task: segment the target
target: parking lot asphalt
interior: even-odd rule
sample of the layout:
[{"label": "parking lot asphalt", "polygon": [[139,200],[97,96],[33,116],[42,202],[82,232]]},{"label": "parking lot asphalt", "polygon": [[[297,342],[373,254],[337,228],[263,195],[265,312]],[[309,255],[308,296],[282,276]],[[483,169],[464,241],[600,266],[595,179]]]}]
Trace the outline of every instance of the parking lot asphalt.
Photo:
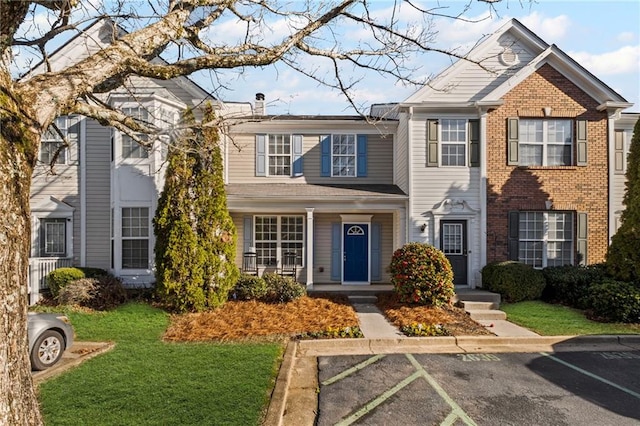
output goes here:
[{"label": "parking lot asphalt", "polygon": [[454,425],[472,424],[581,425],[640,425],[640,335],[598,335],[594,336],[503,337],[487,336],[431,337],[404,339],[340,339],[293,341],[288,343],[264,425],[291,426],[340,424],[393,425],[431,424]]},{"label": "parking lot asphalt", "polygon": [[323,356],[318,358],[319,399],[316,422],[317,426],[354,424],[363,425],[629,425],[640,425],[640,351],[604,351],[515,353],[391,354],[337,356]]}]

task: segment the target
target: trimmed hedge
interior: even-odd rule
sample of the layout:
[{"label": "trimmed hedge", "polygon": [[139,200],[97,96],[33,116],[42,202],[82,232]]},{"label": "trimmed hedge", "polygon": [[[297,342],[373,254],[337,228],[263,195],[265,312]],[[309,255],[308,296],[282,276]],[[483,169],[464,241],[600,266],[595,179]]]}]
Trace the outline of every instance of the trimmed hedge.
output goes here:
[{"label": "trimmed hedge", "polygon": [[532,266],[522,263],[513,261],[505,261],[503,262],[494,262],[486,265],[481,271],[482,277],[482,287],[487,290],[500,293],[504,302],[512,303],[527,300],[534,300],[540,298],[546,285],[542,271],[534,269]]},{"label": "trimmed hedge", "polygon": [[390,266],[391,282],[401,302],[427,305],[440,306],[449,303],[454,294],[453,273],[450,263],[442,251],[428,244],[414,242],[406,244],[394,252]]},{"label": "trimmed hedge", "polygon": [[46,277],[46,283],[53,297],[57,298],[61,289],[73,281],[84,278],[96,278],[108,275],[107,271],[99,268],[77,267],[65,267],[63,268],[59,268],[49,273]]},{"label": "trimmed hedge", "polygon": [[613,322],[640,323],[640,289],[633,284],[607,278],[603,282],[592,285],[589,290],[587,298],[587,302],[589,310],[594,318],[601,321]]},{"label": "trimmed hedge", "polygon": [[605,265],[591,265],[586,267],[566,265],[555,267],[547,267],[542,270],[547,285],[544,290],[542,296],[543,300],[574,307],[580,309],[588,308],[586,299],[590,288],[593,284],[602,282],[606,276],[606,272]]}]

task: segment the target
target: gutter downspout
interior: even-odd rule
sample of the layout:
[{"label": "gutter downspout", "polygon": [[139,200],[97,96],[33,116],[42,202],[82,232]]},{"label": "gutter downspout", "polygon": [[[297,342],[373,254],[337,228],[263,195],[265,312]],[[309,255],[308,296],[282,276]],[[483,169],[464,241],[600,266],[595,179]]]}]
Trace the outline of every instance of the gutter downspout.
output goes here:
[{"label": "gutter downspout", "polygon": [[411,220],[413,215],[413,201],[414,197],[413,192],[413,183],[414,175],[413,177],[412,154],[413,147],[412,138],[414,107],[410,105],[407,117],[407,162],[408,184],[408,196],[409,194],[407,213],[406,213],[405,238],[405,243],[411,241],[411,231],[410,231],[412,224]]}]

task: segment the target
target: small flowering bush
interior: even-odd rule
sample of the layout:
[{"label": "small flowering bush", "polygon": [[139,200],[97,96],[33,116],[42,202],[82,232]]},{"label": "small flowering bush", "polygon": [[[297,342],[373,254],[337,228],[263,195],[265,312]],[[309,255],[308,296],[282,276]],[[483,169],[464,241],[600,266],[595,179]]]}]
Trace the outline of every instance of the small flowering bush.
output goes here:
[{"label": "small flowering bush", "polygon": [[327,330],[315,332],[309,332],[298,335],[297,337],[301,339],[306,339],[310,338],[317,339],[340,338],[363,338],[364,336],[361,330],[357,325],[352,327],[346,327],[342,328],[336,327],[328,327]]},{"label": "small flowering bush", "polygon": [[401,302],[426,305],[439,306],[449,303],[451,298],[454,294],[453,277],[453,272],[450,264],[443,252],[430,245],[422,243],[409,243],[394,252],[390,266],[391,282]]},{"label": "small flowering bush", "polygon": [[439,324],[433,325],[429,325],[422,323],[417,323],[415,322],[408,325],[403,325],[400,329],[401,332],[407,336],[417,336],[421,337],[438,336],[449,336],[450,334],[446,328]]}]

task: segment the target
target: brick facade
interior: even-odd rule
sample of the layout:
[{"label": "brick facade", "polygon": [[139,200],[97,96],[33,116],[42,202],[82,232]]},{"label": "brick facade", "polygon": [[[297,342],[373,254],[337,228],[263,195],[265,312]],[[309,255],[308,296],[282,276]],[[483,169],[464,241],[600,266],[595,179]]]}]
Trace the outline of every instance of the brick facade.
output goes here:
[{"label": "brick facade", "polygon": [[[607,114],[596,110],[597,102],[590,97],[551,66],[547,64],[519,84],[503,97],[504,104],[487,115],[487,261],[506,260],[508,256],[508,212],[520,210],[546,210],[545,201],[552,201],[552,210],[563,211],[586,212],[588,216],[587,255],[589,264],[603,261],[608,247],[608,189]],[[528,118],[542,118],[546,107],[551,108],[550,118],[570,118],[576,120],[587,120],[588,150],[588,166],[525,167],[507,165],[507,119],[511,117]],[[575,126],[573,152],[574,164],[576,159]]]}]

